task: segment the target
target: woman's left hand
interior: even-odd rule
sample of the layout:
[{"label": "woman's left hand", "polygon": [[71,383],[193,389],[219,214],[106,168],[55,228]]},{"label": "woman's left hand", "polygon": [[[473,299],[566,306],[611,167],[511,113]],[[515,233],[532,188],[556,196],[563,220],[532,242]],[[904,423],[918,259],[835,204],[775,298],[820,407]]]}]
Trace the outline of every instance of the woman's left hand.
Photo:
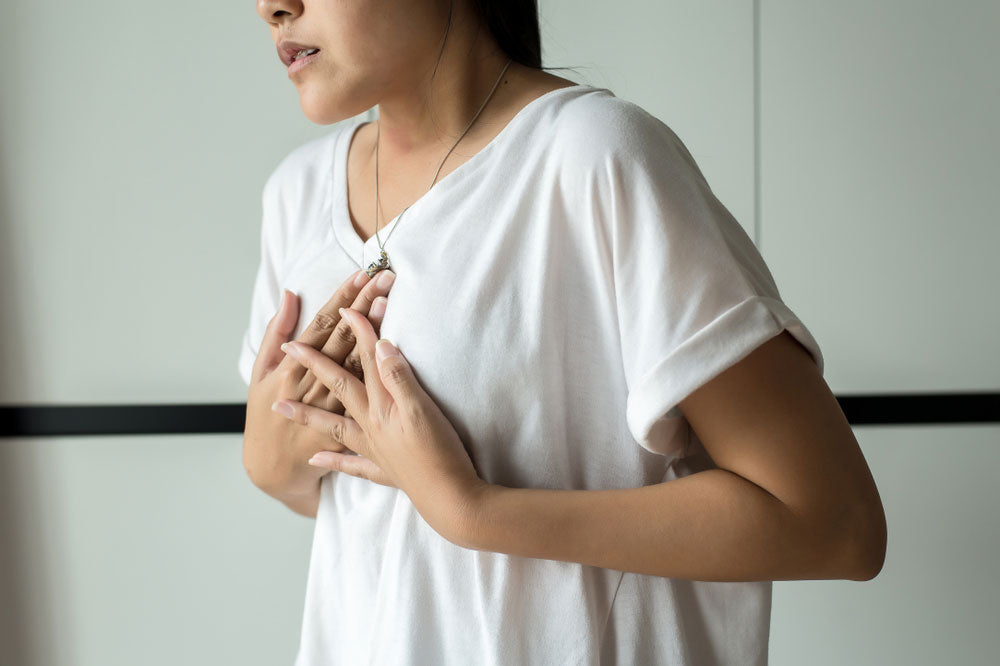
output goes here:
[{"label": "woman's left hand", "polygon": [[284,343],[281,348],[314,374],[346,408],[350,416],[338,415],[318,407],[287,399],[275,403],[271,408],[299,423],[330,435],[331,443],[345,446],[358,455],[326,451],[318,452],[308,463],[404,490],[426,522],[443,536],[456,543],[463,539],[464,528],[479,492],[489,485],[480,478],[457,432],[436,404],[419,384],[408,362],[388,340],[377,340],[373,327],[364,315],[350,308],[343,308],[340,315],[350,323],[364,371],[364,383],[319,350],[295,341]]}]

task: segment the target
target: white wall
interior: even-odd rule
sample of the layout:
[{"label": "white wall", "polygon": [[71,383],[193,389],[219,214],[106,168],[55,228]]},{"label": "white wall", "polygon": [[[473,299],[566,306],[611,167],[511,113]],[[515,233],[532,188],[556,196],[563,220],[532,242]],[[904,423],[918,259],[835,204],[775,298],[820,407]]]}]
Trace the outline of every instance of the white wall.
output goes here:
[{"label": "white wall", "polygon": [[[950,3],[904,0],[813,2],[763,0],[760,15],[760,199],[763,253],[785,296],[817,335],[827,360],[826,379],[836,393],[1000,390],[1000,271],[998,267],[1000,191],[1000,89],[995,68],[1000,59],[1000,4],[992,0],[965,0]],[[776,665],[909,664],[996,664],[1000,650],[1000,514],[1000,423],[989,425],[856,428],[856,432],[884,500],[888,526],[887,558],[881,574],[871,582],[777,582],[774,589],[771,654]]]},{"label": "white wall", "polygon": [[[991,64],[1000,60],[1000,9],[995,2],[730,0],[608,3],[542,0],[545,65],[576,67],[559,75],[608,88],[659,116],[683,138],[719,197],[758,242],[786,300],[824,347],[827,379],[835,393],[1000,389],[1000,308],[996,294],[1000,165],[1000,93]],[[5,2],[0,34],[10,58],[0,76],[0,404],[51,404],[239,402],[247,396],[235,366],[259,250],[260,186],[292,147],[332,130],[306,121],[254,4]],[[35,666],[205,663],[290,664],[298,641],[312,523],[256,490],[242,472],[239,435],[0,439],[0,664]],[[771,653],[773,664],[988,664],[997,651],[999,517],[1000,425],[857,428],[886,507],[890,539],[885,567],[875,581],[783,581],[775,584]]]},{"label": "white wall", "polygon": [[[0,81],[0,404],[239,403],[247,396],[236,366],[259,250],[261,186],[289,149],[332,129],[309,123],[253,2],[4,2],[0,34],[6,58]],[[241,435],[232,435],[77,437],[0,440],[0,665],[5,666],[99,666],[290,663],[298,643],[312,523],[254,488],[241,467]]]}]

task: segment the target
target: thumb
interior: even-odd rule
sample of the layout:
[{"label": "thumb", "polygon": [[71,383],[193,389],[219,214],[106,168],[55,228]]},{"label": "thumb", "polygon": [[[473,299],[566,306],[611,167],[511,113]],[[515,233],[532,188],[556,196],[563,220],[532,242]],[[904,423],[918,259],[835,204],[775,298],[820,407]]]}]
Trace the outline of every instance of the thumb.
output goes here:
[{"label": "thumb", "polygon": [[398,349],[388,339],[379,339],[375,346],[376,361],[383,385],[397,403],[404,403],[418,400],[422,391],[409,363],[401,354]]},{"label": "thumb", "polygon": [[286,356],[279,346],[285,342],[289,341],[291,335],[294,331],[298,318],[299,303],[297,295],[284,288],[278,310],[267,325],[254,367],[255,371],[258,367],[265,371],[269,371],[278,365]]}]

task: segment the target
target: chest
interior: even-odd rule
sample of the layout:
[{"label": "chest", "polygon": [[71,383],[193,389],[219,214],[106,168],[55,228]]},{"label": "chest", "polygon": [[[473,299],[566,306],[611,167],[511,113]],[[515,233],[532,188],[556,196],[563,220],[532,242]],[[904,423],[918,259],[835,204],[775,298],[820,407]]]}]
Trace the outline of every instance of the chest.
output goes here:
[{"label": "chest", "polygon": [[380,146],[378,160],[375,153],[375,123],[367,123],[359,128],[350,142],[346,158],[346,175],[347,207],[355,233],[366,242],[383,226],[428,192],[432,184],[441,181],[471,158],[488,143],[489,137],[475,135],[463,137],[459,145],[448,154],[449,145],[405,156],[394,155]]},{"label": "chest", "polygon": [[[625,396],[613,286],[606,270],[609,249],[585,207],[570,211],[563,203],[574,198],[553,196],[554,187],[525,186],[483,166],[462,179],[494,180],[503,186],[469,191],[446,187],[408,212],[384,242],[396,275],[379,335],[396,344],[413,367],[418,382],[458,431],[481,475],[490,482],[522,487],[608,487],[617,477],[612,472],[635,461],[623,457],[614,444],[627,438],[623,402]],[[322,237],[300,243],[285,279],[288,287],[301,296],[301,314],[296,337],[342,281],[362,263],[361,246],[344,240],[345,225],[336,225]],[[364,259],[371,259],[379,247],[371,243],[364,248]],[[582,447],[595,449],[583,456]]]}]

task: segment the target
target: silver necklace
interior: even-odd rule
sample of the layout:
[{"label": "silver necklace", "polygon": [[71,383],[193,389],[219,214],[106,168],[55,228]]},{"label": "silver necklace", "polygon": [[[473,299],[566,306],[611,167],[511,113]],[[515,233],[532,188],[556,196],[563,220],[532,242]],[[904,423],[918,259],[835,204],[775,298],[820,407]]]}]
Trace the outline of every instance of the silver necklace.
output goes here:
[{"label": "silver necklace", "polygon": [[[377,120],[375,179],[376,180],[375,195],[376,229],[375,234],[380,250],[380,256],[378,260],[371,262],[365,271],[370,278],[380,271],[391,267],[388,256],[384,248],[384,244],[378,236],[379,205],[378,188],[378,157],[379,133],[380,127]],[[438,175],[446,159],[471,127],[493,94],[513,59],[509,58],[489,94],[466,128],[441,162],[435,174],[428,192],[433,187],[437,180]],[[401,221],[402,216],[410,206],[408,206],[399,214],[397,222],[386,238],[386,243]]]}]

